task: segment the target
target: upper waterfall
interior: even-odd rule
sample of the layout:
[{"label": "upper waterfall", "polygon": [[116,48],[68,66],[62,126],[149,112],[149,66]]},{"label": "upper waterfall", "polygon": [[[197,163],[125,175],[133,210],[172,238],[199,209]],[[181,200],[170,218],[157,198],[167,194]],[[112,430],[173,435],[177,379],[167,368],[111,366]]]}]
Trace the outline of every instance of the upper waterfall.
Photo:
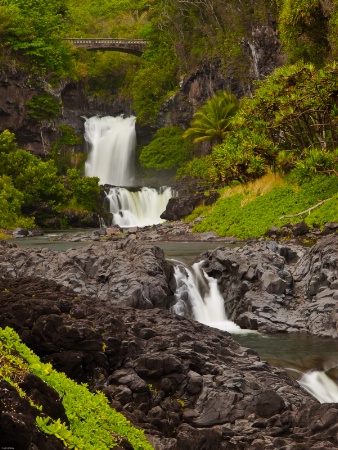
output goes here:
[{"label": "upper waterfall", "polygon": [[86,175],[91,177],[96,176],[100,178],[100,184],[108,184],[118,186],[133,186],[134,182],[134,154],[136,143],[135,120],[134,116],[123,118],[122,116],[114,117],[109,116],[105,117],[99,117],[95,116],[86,120],[84,125],[85,129],[85,140],[90,144],[90,150],[88,159],[85,166],[85,171]]}]

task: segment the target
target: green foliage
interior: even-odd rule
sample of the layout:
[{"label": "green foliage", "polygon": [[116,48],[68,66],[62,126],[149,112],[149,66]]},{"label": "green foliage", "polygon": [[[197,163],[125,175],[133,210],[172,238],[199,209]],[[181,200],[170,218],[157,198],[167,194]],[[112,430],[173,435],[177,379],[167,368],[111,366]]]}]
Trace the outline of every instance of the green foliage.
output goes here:
[{"label": "green foliage", "polygon": [[131,444],[135,450],[152,450],[151,446],[144,436],[144,432],[132,426],[126,418],[111,408],[105,395],[101,393],[91,393],[85,384],[79,385],[62,374],[52,369],[51,365],[41,363],[40,359],[20,341],[18,335],[10,328],[0,329],[0,340],[8,350],[16,350],[27,362],[29,371],[35,374],[56,390],[60,396],[70,423],[69,431],[60,421],[51,421],[47,418],[40,418],[36,420],[38,425],[45,433],[52,434],[62,440],[65,445],[69,448],[92,450],[108,450],[118,445],[113,433],[126,438]]},{"label": "green foliage", "polygon": [[277,0],[280,8],[279,19],[279,24],[280,38],[292,61],[296,61],[301,59],[308,62],[313,62],[317,64],[322,64],[329,51],[328,30],[328,19],[320,0]]},{"label": "green foliage", "polygon": [[8,130],[4,130],[0,135],[0,153],[4,153],[9,154],[17,149],[17,144],[16,140],[15,135]]},{"label": "green foliage", "polygon": [[220,91],[215,94],[215,96],[207,101],[204,106],[195,113],[192,120],[191,127],[186,130],[183,136],[185,138],[192,139],[194,143],[205,141],[210,141],[214,143],[220,143],[227,135],[232,128],[232,122],[231,120],[238,110],[239,108],[239,103],[235,95]]},{"label": "green foliage", "polygon": [[23,194],[25,208],[33,208],[39,204],[45,202],[56,206],[64,200],[65,196],[65,190],[63,185],[57,174],[57,170],[52,160],[45,162],[26,151],[18,149],[10,154],[8,153],[0,153],[0,175],[6,175],[10,177],[15,188]]},{"label": "green foliage", "polygon": [[82,136],[78,137],[75,132],[72,128],[66,125],[61,125],[59,128],[61,135],[59,139],[52,144],[52,151],[48,154],[48,158],[53,160],[57,168],[59,174],[65,175],[68,169],[80,166],[84,163],[85,154],[84,156],[82,153],[75,153],[74,148],[75,147],[81,144],[83,140]]},{"label": "green foliage", "polygon": [[15,188],[13,185],[11,178],[4,175],[0,177],[0,209],[1,213],[0,218],[0,228],[7,229],[13,229],[18,226],[25,227],[34,227],[34,219],[30,218],[23,218],[21,213],[21,209],[24,204],[24,194]]},{"label": "green foliage", "polygon": [[[5,130],[0,136],[0,176],[2,180],[0,188],[1,201],[3,214],[1,220],[1,227],[11,229],[16,226],[33,226],[34,222],[32,215],[38,207],[49,205],[49,207],[56,209],[66,200],[66,191],[61,180],[57,175],[57,170],[52,160],[45,162],[26,151],[17,149],[14,135]],[[30,218],[23,218],[22,213],[27,213]]]},{"label": "green foliage", "polygon": [[325,150],[334,149],[337,144],[337,134],[338,106],[336,93],[338,88],[337,68],[335,64],[330,64],[319,70],[310,65],[300,63],[290,66],[285,66],[277,70],[260,84],[253,99],[247,99],[244,103],[242,110],[239,114],[243,126],[269,133],[270,139],[282,149],[289,150],[296,150],[299,156],[304,150],[311,147]]},{"label": "green foliage", "polygon": [[147,50],[143,53],[141,66],[138,72],[136,73],[133,81],[132,90],[134,101],[134,107],[137,113],[138,120],[144,123],[150,123],[155,120],[158,112],[163,103],[177,88],[177,81],[176,76],[178,68],[177,59],[172,44],[165,33],[158,33],[158,30],[151,30],[151,39],[148,45]]},{"label": "green foliage", "polygon": [[[303,219],[310,224],[317,223],[322,227],[327,220],[338,221],[338,208],[337,204],[338,190],[338,177],[314,176],[310,182],[302,184],[299,188],[289,185],[274,188],[266,194],[260,196],[249,202],[245,201],[245,193],[239,193],[226,197],[220,198],[216,203],[210,215],[194,227],[194,231],[214,231],[223,236],[232,236],[240,238],[257,238],[263,236],[270,226],[280,226],[287,223],[296,223]],[[303,217],[286,218],[279,220],[281,216],[297,214],[317,204],[321,201],[332,197],[332,199]],[[330,206],[333,211],[328,212]]]},{"label": "green foliage", "polygon": [[46,120],[52,120],[56,118],[60,113],[60,104],[52,95],[48,94],[41,95],[33,96],[32,100],[26,103],[27,115],[32,118],[39,122]]},{"label": "green foliage", "polygon": [[211,159],[211,165],[209,169],[209,176],[215,184],[222,182],[229,182],[236,180],[243,182],[256,178],[264,174],[268,168],[268,164],[272,161],[275,150],[273,143],[263,135],[258,134],[245,129],[242,129],[228,136],[223,143],[215,147],[212,152]]},{"label": "green foliage", "polygon": [[336,148],[333,152],[324,151],[316,149],[310,149],[305,152],[303,159],[299,160],[295,163],[295,168],[292,172],[294,178],[298,181],[303,182],[312,178],[313,175],[320,173],[333,173],[338,176],[338,151]]},{"label": "green foliage", "polygon": [[155,132],[153,139],[150,144],[142,148],[139,160],[144,167],[158,169],[170,169],[180,167],[191,155],[191,147],[186,143],[182,137],[183,131],[178,127],[164,127]]},{"label": "green foliage", "polygon": [[54,0],[47,2],[43,0],[2,0],[2,8],[3,16],[6,17],[10,14],[11,18],[7,28],[3,33],[3,43],[11,48],[16,54],[21,56],[31,70],[42,74],[51,69],[55,74],[62,75],[69,71],[71,64],[71,55],[70,48],[62,43],[62,31],[67,14],[67,9],[64,0]]},{"label": "green foliage", "polygon": [[88,211],[94,212],[98,210],[98,203],[100,200],[100,193],[99,178],[93,177],[81,176],[79,171],[75,168],[67,170],[67,183],[69,188],[71,200],[71,206],[78,208],[82,208]]},{"label": "green foliage", "polygon": [[188,162],[181,168],[177,172],[177,177],[191,176],[198,179],[210,180],[209,172],[212,165],[212,160],[210,155],[206,155],[205,157],[197,157]]}]

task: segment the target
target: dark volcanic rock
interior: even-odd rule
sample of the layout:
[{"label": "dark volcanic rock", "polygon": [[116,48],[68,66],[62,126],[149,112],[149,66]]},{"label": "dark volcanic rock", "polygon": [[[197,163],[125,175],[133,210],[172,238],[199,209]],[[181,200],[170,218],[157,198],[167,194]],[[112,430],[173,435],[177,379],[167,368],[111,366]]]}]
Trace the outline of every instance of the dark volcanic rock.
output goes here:
[{"label": "dark volcanic rock", "polygon": [[[112,406],[123,413],[135,424],[144,428],[155,449],[162,450],[206,450],[289,448],[295,449],[334,448],[338,445],[336,419],[338,405],[321,405],[284,372],[260,361],[256,353],[235,343],[229,334],[157,309],[147,310],[114,307],[114,311],[106,302],[84,297],[74,298],[73,292],[48,280],[33,278],[0,280],[0,326],[9,325],[16,329],[24,341],[46,361],[50,361],[60,370],[80,381],[87,380],[93,390],[102,390],[109,398]],[[81,361],[82,373],[74,372],[68,361],[77,358]],[[22,428],[22,437],[28,444],[30,437]],[[6,395],[6,386],[0,385],[0,397]],[[23,419],[29,428],[33,425],[28,420]],[[32,387],[39,388],[33,379]]]},{"label": "dark volcanic rock", "polygon": [[256,329],[267,332],[279,332],[300,331],[322,336],[337,337],[338,317],[337,309],[338,293],[338,235],[330,235],[321,240],[309,250],[299,246],[278,244],[274,242],[258,242],[250,244],[242,248],[231,249],[223,247],[204,254],[205,261],[203,267],[207,274],[217,278],[225,303],[226,310],[230,318],[245,328]]},{"label": "dark volcanic rock", "polygon": [[219,194],[215,192],[207,198],[203,193],[197,194],[193,194],[181,197],[174,197],[170,199],[168,203],[165,211],[161,214],[160,218],[167,220],[178,220],[192,213],[195,207],[200,204],[209,205],[213,204],[219,196]]},{"label": "dark volcanic rock", "polygon": [[119,242],[68,250],[64,252],[57,252],[47,249],[23,249],[4,241],[0,241],[0,276],[16,278],[30,276],[39,276],[49,279],[53,279],[70,288],[77,294],[85,294],[99,299],[103,299],[114,305],[118,304],[140,308],[161,307],[166,307],[167,296],[171,293],[169,286],[175,287],[173,280],[173,271],[170,265],[165,261],[163,251],[157,247],[147,244],[124,240]]},{"label": "dark volcanic rock", "polygon": [[[20,397],[18,393],[14,387],[2,379],[0,382],[0,442],[1,448],[5,448],[19,450],[63,450],[67,448],[56,437],[47,435],[40,431],[37,427],[35,421],[37,415],[41,415],[40,411],[31,406],[28,400]],[[27,377],[25,381],[27,387],[34,389],[34,402],[38,398],[38,402],[44,406],[53,402],[54,398],[49,398],[45,396],[47,389],[49,394],[57,395],[55,391],[47,386],[43,386],[43,382],[40,379],[34,380],[33,385]],[[64,418],[64,412],[63,408],[60,404],[59,407],[63,410],[60,418]],[[52,417],[57,418],[57,414]]]}]

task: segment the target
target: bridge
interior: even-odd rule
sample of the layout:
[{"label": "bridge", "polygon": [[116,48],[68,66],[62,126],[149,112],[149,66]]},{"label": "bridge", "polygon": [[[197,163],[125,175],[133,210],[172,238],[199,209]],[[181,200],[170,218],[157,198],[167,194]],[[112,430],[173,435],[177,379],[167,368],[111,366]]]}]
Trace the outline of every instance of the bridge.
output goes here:
[{"label": "bridge", "polygon": [[63,40],[70,43],[77,48],[84,48],[91,51],[117,51],[132,54],[140,57],[146,48],[148,41],[143,39],[121,39],[99,38],[67,38]]}]

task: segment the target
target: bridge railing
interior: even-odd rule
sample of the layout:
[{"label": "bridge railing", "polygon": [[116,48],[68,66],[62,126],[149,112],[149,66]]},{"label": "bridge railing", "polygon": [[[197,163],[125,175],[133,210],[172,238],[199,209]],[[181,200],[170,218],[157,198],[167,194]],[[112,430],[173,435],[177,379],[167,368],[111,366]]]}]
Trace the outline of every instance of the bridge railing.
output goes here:
[{"label": "bridge railing", "polygon": [[120,38],[118,39],[110,38],[65,38],[64,41],[69,42],[75,44],[89,44],[87,45],[94,44],[115,44],[134,45],[136,44],[147,45],[148,41],[144,39],[136,39]]}]

